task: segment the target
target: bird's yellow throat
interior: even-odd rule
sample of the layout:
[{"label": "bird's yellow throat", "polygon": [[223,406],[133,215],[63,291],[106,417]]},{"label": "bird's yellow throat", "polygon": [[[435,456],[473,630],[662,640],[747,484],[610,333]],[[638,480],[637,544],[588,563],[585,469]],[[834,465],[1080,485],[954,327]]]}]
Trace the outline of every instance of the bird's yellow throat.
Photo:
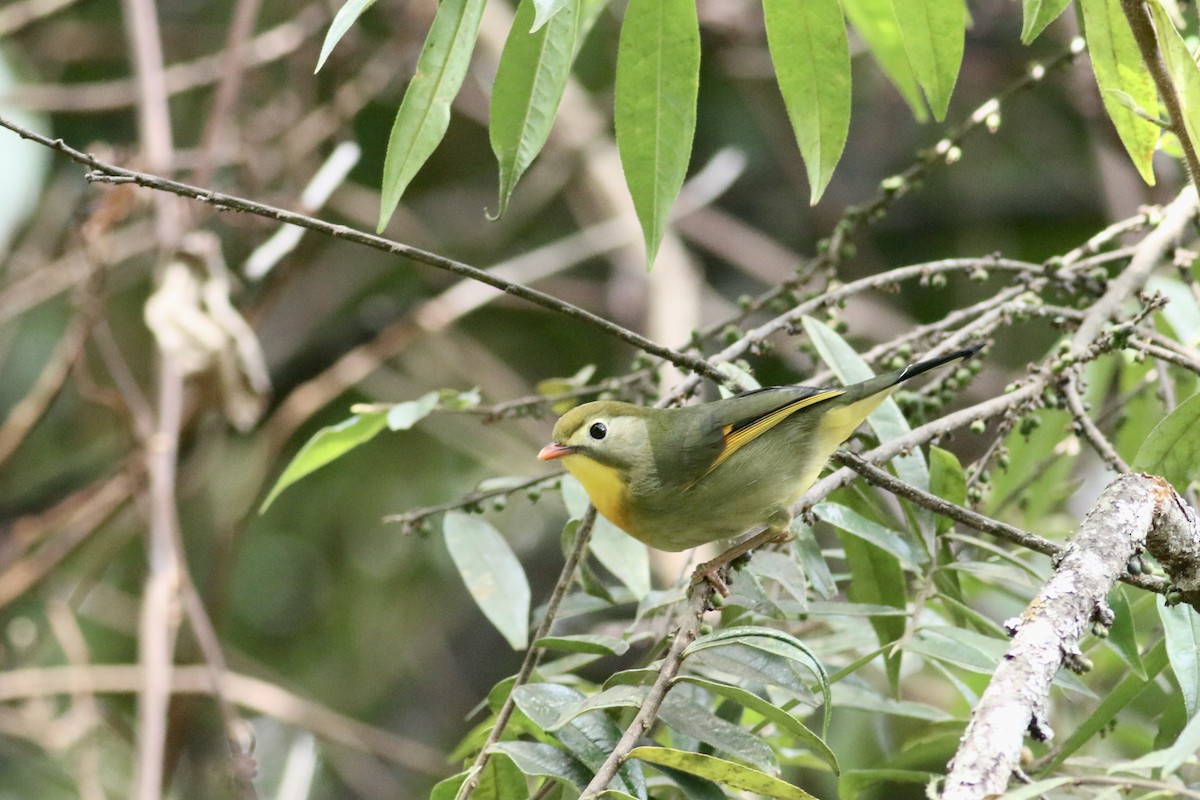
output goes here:
[{"label": "bird's yellow throat", "polygon": [[581,484],[600,513],[620,528],[628,530],[625,509],[625,488],[617,470],[602,464],[584,455],[575,454],[562,457],[562,464]]}]

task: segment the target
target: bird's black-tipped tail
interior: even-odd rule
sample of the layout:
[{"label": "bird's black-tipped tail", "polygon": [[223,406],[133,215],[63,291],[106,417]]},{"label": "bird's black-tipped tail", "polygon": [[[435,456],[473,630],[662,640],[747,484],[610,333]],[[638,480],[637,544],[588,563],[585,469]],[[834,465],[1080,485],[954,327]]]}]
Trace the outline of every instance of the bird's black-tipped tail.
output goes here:
[{"label": "bird's black-tipped tail", "polygon": [[895,380],[897,384],[953,361],[969,358],[977,353],[983,348],[985,344],[979,344],[956,351],[946,355],[911,364],[902,370]]}]

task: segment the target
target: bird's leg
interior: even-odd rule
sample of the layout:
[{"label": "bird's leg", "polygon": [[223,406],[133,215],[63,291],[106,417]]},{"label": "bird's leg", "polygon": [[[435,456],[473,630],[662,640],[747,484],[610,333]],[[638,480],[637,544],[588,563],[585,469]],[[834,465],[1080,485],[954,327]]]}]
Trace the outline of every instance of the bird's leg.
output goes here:
[{"label": "bird's leg", "polygon": [[760,546],[773,542],[786,542],[791,538],[790,527],[792,515],[787,509],[778,509],[766,519],[766,529],[736,544],[716,557],[699,565],[693,573],[691,585],[695,586],[706,579],[724,598],[730,594],[726,580],[730,565]]}]

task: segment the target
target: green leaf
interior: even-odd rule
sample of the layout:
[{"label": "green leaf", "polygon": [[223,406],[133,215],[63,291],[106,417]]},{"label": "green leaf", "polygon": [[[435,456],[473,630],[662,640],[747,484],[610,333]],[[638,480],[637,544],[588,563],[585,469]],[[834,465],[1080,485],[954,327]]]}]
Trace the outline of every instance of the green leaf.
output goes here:
[{"label": "green leaf", "polygon": [[1023,24],[1021,36],[1022,43],[1027,45],[1034,41],[1048,25],[1056,19],[1069,4],[1071,0],[1023,0]]},{"label": "green leaf", "polygon": [[530,31],[534,23],[536,0],[521,0],[498,65],[490,105],[489,136],[499,166],[500,180],[498,217],[503,215],[518,181],[546,142],[568,81],[580,31],[580,0],[569,0],[549,19],[549,23]]},{"label": "green leaf", "polygon": [[530,588],[523,569],[504,538],[495,528],[479,517],[454,511],[446,513],[443,528],[447,548],[470,594],[486,617],[516,651],[525,648],[528,638],[528,625],[530,605]]},{"label": "green leaf", "polygon": [[621,581],[639,602],[649,593],[651,588],[651,575],[649,553],[646,545],[626,534],[602,516],[597,515],[589,545],[591,551],[605,568]]},{"label": "green leaf", "polygon": [[380,217],[377,232],[383,230],[412,179],[444,137],[450,118],[450,106],[465,77],[481,21],[485,0],[441,0],[418,60],[415,74],[406,91],[391,131],[384,164]]},{"label": "green leaf", "polygon": [[807,747],[816,756],[830,766],[836,775],[840,770],[836,756],[821,737],[812,731],[801,721],[788,712],[765,699],[740,687],[723,682],[688,675],[678,678],[677,682],[691,683],[733,701],[758,714],[771,723],[779,730],[790,734]]},{"label": "green leaf", "polygon": [[1157,1],[1149,4],[1157,34],[1158,49],[1168,70],[1177,94],[1186,134],[1194,147],[1200,147],[1200,67],[1165,9]]},{"label": "green leaf", "polygon": [[545,777],[575,786],[579,789],[584,788],[592,777],[586,767],[573,757],[552,745],[538,742],[514,741],[497,742],[488,751],[506,754],[524,774],[536,777]]},{"label": "green leaf", "polygon": [[851,23],[865,42],[886,75],[897,88],[919,122],[927,122],[928,112],[907,54],[892,0],[842,0],[842,6]]},{"label": "green leaf", "polygon": [[[936,446],[930,446],[930,493],[959,506],[966,506],[966,479],[964,471],[957,457],[952,453]],[[938,515],[936,522],[936,530],[938,534],[946,533],[955,523],[952,519]]]},{"label": "green leaf", "polygon": [[772,775],[779,775],[780,767],[771,747],[760,738],[743,730],[735,724],[719,717],[703,706],[688,699],[685,687],[678,687],[667,694],[658,712],[658,718],[675,731],[709,746]]},{"label": "green leaf", "polygon": [[625,178],[643,231],[648,267],[652,265],[667,225],[670,209],[682,186],[691,152],[695,128],[700,59],[700,40],[695,0],[631,0],[627,5],[618,43],[614,107],[616,138]]},{"label": "green leaf", "polygon": [[935,119],[944,120],[962,61],[966,20],[964,0],[893,0],[896,16],[914,75],[923,89]]},{"label": "green leaf", "polygon": [[617,637],[598,634],[577,634],[573,635],[549,636],[535,641],[533,646],[551,650],[576,653],[586,653],[600,655],[622,655],[629,650],[629,643]]},{"label": "green leaf", "polygon": [[354,415],[341,423],[323,428],[307,441],[285,469],[261,505],[258,513],[264,513],[275,499],[284,489],[309,474],[376,436],[386,426],[386,416],[382,414]]},{"label": "green leaf", "polygon": [[628,757],[680,770],[735,788],[782,800],[816,800],[812,795],[779,779],[745,766],[710,756],[661,747],[642,746],[633,749]]},{"label": "green leaf", "polygon": [[[901,610],[906,609],[905,580],[897,559],[878,547],[856,536],[838,532],[850,571],[851,579],[847,594],[850,600],[856,603],[883,605]],[[906,622],[903,617],[871,616],[870,622],[881,645],[888,645],[897,640],[904,634]],[[898,651],[885,655],[885,663],[889,679],[893,687],[898,685],[901,655]]]},{"label": "green leaf", "polygon": [[805,163],[810,189],[810,203],[815,205],[823,193],[842,154],[847,138],[851,109],[851,69],[849,48],[842,11],[838,0],[762,0],[769,50],[790,122]]},{"label": "green leaf", "polygon": [[386,415],[387,423],[390,430],[407,430],[434,410],[438,406],[439,396],[438,391],[431,391],[417,400],[398,403],[392,406]]},{"label": "green leaf", "polygon": [[792,546],[803,566],[804,573],[813,589],[822,597],[826,599],[833,597],[837,592],[836,582],[822,553],[812,529],[798,518],[792,522],[791,530],[795,536]]},{"label": "green leaf", "polygon": [[836,707],[857,709],[877,714],[884,714],[933,722],[943,722],[955,719],[953,715],[935,706],[913,701],[902,701],[882,696],[867,689],[850,685],[847,681],[842,681],[835,685],[834,697]]},{"label": "green leaf", "polygon": [[347,0],[336,14],[325,37],[314,73],[320,70],[332,50],[357,19],[374,4],[375,0]]},{"label": "green leaf", "polygon": [[1200,394],[1196,394],[1186,400],[1156,425],[1140,448],[1132,465],[1133,471],[1150,473],[1165,478],[1179,492],[1184,492],[1192,481],[1200,480]]},{"label": "green leaf", "polygon": [[[937,775],[933,773],[916,770],[906,770],[890,768],[865,769],[847,770],[838,784],[838,797],[844,800],[853,800],[862,789],[878,784],[886,784],[891,791],[896,791],[898,784],[928,785]],[[915,791],[910,794],[916,795]]]},{"label": "green leaf", "polygon": [[1118,92],[1126,96],[1152,116],[1158,116],[1158,98],[1153,80],[1145,66],[1121,6],[1121,0],[1080,0],[1089,54],[1104,106],[1135,166],[1148,185],[1155,183],[1152,165],[1152,158],[1160,133],[1159,127],[1131,110],[1118,99]]},{"label": "green leaf", "polygon": [[1157,596],[1157,603],[1170,663],[1180,687],[1189,719],[1195,717],[1200,706],[1200,616],[1189,606],[1182,604],[1172,607],[1167,606],[1162,596]]},{"label": "green leaf", "polygon": [[[550,683],[536,683],[517,687],[513,695],[516,704],[531,721],[545,730],[550,730],[553,724],[553,734],[575,758],[591,770],[598,770],[621,736],[621,731],[609,717],[596,711],[572,716],[568,721],[559,724],[558,720],[586,699],[582,693],[572,687]],[[613,789],[645,797],[645,787],[640,765],[625,763],[613,780]]]},{"label": "green leaf", "polygon": [[1145,678],[1145,670],[1138,646],[1133,615],[1123,586],[1119,586],[1109,593],[1108,601],[1114,617],[1106,642],[1135,673],[1141,677]]},{"label": "green leaf", "polygon": [[[536,32],[563,9],[574,3],[574,0],[533,0],[533,4],[535,12],[535,18],[529,32]],[[514,22],[514,30],[516,27],[516,22]]]},{"label": "green leaf", "polygon": [[924,556],[917,554],[901,534],[864,517],[846,506],[831,502],[822,502],[813,507],[812,512],[819,518],[833,525],[839,529],[867,541],[895,557],[904,568],[914,572],[920,572],[919,565],[926,560]]}]

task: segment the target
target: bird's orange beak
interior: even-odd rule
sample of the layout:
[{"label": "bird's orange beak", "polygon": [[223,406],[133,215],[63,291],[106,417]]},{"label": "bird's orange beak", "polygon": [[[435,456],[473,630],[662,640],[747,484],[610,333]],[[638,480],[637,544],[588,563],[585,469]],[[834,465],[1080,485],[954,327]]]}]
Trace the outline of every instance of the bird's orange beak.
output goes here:
[{"label": "bird's orange beak", "polygon": [[575,452],[575,448],[557,443],[550,443],[541,449],[538,454],[538,459],[545,461],[554,459],[573,454]]}]

